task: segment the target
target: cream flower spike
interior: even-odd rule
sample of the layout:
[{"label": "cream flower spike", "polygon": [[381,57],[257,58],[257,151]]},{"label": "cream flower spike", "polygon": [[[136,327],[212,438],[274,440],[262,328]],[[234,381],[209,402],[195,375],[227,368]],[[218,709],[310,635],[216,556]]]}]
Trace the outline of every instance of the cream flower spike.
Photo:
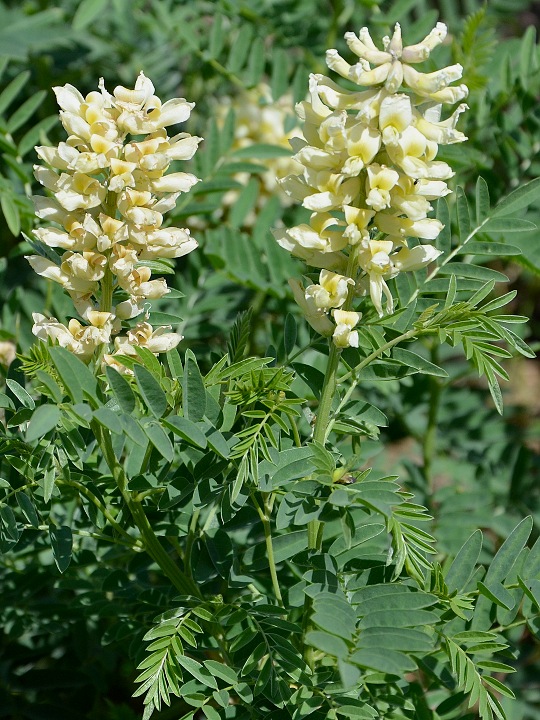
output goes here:
[{"label": "cream flower spike", "polygon": [[[421,241],[436,240],[443,227],[440,221],[427,215],[434,209],[429,203],[450,193],[445,181],[454,175],[448,163],[436,159],[440,146],[464,141],[467,137],[456,128],[459,116],[468,107],[462,103],[446,120],[441,117],[442,104],[455,102],[468,95],[465,85],[450,86],[462,76],[460,64],[423,74],[410,65],[423,62],[446,37],[446,26],[440,22],[419,44],[403,47],[400,24],[396,24],[392,37],[384,37],[382,50],[375,45],[366,27],[360,30],[359,37],[349,32],[344,38],[359,60],[352,66],[333,49],[327,50],[327,66],[343,77],[369,89],[344,89],[337,82],[319,74],[310,75],[308,100],[300,104],[299,115],[304,121],[304,140],[295,140],[294,147],[300,170],[284,179],[283,188],[295,202],[313,211],[309,222],[275,232],[277,243],[312,268],[322,269],[318,283],[304,289],[300,282],[291,280],[294,296],[310,323],[320,334],[328,335],[330,316],[334,322],[333,342],[338,348],[357,347],[359,314],[353,309],[357,296],[369,295],[372,309],[380,316],[394,312],[392,279],[403,272],[415,272],[436,261],[441,251]],[[417,238],[410,249],[408,238]]]},{"label": "cream flower spike", "polygon": [[[34,231],[38,240],[54,252],[27,257],[36,273],[61,285],[73,301],[75,311],[88,325],[73,317],[66,326],[54,319],[36,314],[33,331],[38,337],[62,345],[89,363],[95,356],[109,358],[108,345],[114,340],[117,354],[135,354],[135,346],[145,347],[155,354],[174,348],[182,337],[164,328],[154,329],[146,322],[135,324],[129,322],[146,311],[149,300],[160,298],[169,292],[165,279],[151,279],[151,260],[180,257],[196,249],[197,243],[186,228],[163,227],[163,214],[172,209],[179,195],[188,191],[199,179],[187,172],[166,173],[172,161],[191,159],[201,138],[180,133],[168,138],[166,128],[186,120],[194,104],[177,97],[164,103],[156,96],[152,82],[141,71],[133,89],[117,86],[111,95],[106,89],[102,78],[98,90],[84,96],[72,85],[53,88],[60,108],[60,118],[69,137],[57,147],[40,147],[35,150],[45,166],[35,166],[35,177],[53,196],[34,198],[36,215],[44,221],[57,223],[60,227],[43,227]],[[122,330],[123,324],[128,336],[112,338]]]}]

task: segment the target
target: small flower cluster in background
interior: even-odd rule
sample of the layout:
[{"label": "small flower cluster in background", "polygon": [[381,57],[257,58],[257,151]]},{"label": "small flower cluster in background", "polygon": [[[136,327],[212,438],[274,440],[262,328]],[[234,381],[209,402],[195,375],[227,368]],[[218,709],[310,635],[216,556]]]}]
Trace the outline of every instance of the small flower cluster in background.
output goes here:
[{"label": "small flower cluster in background", "polygon": [[[166,127],[187,120],[194,104],[178,98],[161,103],[150,80],[141,72],[133,90],[118,85],[111,96],[100,80],[99,90],[84,97],[71,85],[54,88],[61,111],[60,118],[69,138],[55,147],[37,147],[37,153],[46,166],[35,166],[35,177],[51,193],[51,197],[34,197],[37,216],[52,225],[34,230],[37,239],[55,252],[29,256],[28,261],[38,274],[58,283],[68,292],[81,319],[72,318],[66,326],[50,317],[35,312],[33,331],[41,340],[51,339],[88,361],[100,350],[106,363],[117,365],[116,355],[135,355],[135,346],[144,347],[155,353],[163,352],[176,346],[182,337],[167,327],[153,328],[144,317],[146,301],[163,297],[169,290],[164,279],[152,279],[148,261],[184,256],[198,246],[187,229],[163,226],[163,215],[174,207],[178,195],[188,191],[198,180],[194,175],[183,172],[166,173],[172,161],[191,159],[201,139],[183,132],[168,138]],[[142,321],[132,323],[125,336],[120,334],[123,325],[140,316]],[[113,339],[115,351],[110,355],[106,353]],[[65,251],[59,257],[56,249]]]},{"label": "small flower cluster in background", "polygon": [[467,138],[455,128],[459,115],[468,107],[461,103],[448,119],[441,120],[441,105],[461,101],[468,93],[466,85],[448,86],[462,76],[462,66],[457,64],[431,73],[420,73],[411,66],[427,59],[431,51],[446,38],[445,24],[439,24],[417,45],[403,47],[400,26],[396,24],[393,38],[383,38],[383,50],[377,49],[366,27],[357,36],[351,32],[345,34],[348,46],[360,59],[352,66],[334,50],[327,51],[327,65],[348,81],[369,88],[361,91],[345,89],[324,75],[310,75],[309,100],[298,104],[297,111],[304,123],[304,139],[293,139],[294,159],[303,166],[301,172],[288,176],[282,183],[289,196],[312,212],[310,222],[275,232],[278,243],[312,267],[321,269],[319,282],[305,288],[298,279],[289,281],[296,299],[312,327],[323,335],[332,335],[338,347],[358,346],[358,334],[354,329],[362,316],[350,308],[355,295],[369,295],[379,316],[394,311],[394,301],[387,281],[402,272],[418,270],[435,260],[440,253],[434,246],[423,243],[410,248],[406,239],[434,240],[442,229],[441,222],[427,216],[432,209],[430,202],[449,193],[446,181],[454,174],[448,164],[435,159],[440,145],[462,142]]},{"label": "small flower cluster in background", "polygon": [[[231,150],[235,151],[255,145],[267,145],[280,146],[290,151],[291,140],[302,136],[299,127],[287,128],[293,106],[293,100],[291,94],[286,94],[274,102],[268,85],[261,83],[256,87],[225,100],[220,104],[218,112],[218,121],[223,124],[228,110],[233,109],[235,116],[234,137]],[[244,221],[244,225],[249,226],[255,222],[257,210],[264,206],[268,199],[278,193],[282,204],[286,206],[294,202],[284,194],[278,181],[290,174],[301,170],[299,164],[290,156],[265,158],[264,165],[267,169],[260,175],[261,185],[256,207]],[[239,190],[231,190],[222,197],[223,209],[233,206],[239,195]],[[233,178],[242,185],[246,185],[252,175],[248,173],[237,173]]]}]

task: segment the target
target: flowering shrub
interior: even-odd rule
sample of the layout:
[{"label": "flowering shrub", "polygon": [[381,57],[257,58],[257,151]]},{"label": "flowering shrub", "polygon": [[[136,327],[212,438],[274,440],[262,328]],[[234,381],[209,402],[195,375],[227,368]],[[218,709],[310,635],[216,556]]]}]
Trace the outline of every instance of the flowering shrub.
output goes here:
[{"label": "flowering shrub", "polygon": [[[538,193],[538,179],[498,196],[482,177],[475,178],[475,192],[450,190],[456,157],[449,147],[466,139],[456,125],[466,96],[465,84],[455,85],[468,63],[435,69],[447,27],[440,22],[419,43],[403,46],[400,24],[379,48],[366,29],[344,35],[355,64],[329,49],[326,60],[338,82],[316,71],[309,76],[307,99],[297,70],[293,81],[304,137],[295,137],[284,209],[266,181],[239,188],[238,174],[263,172],[234,142],[234,110],[200,138],[183,132],[168,137],[168,128],[187,121],[193,104],[178,98],[162,104],[143,72],[133,87],[82,94],[70,84],[55,88],[67,141],[38,140],[36,177],[48,193],[34,199],[40,224],[23,246],[32,267],[47,283],[43,298],[32,290],[20,305],[33,314],[34,343],[14,358],[17,323],[3,330],[0,363],[5,386],[0,394],[0,571],[4,585],[1,615],[14,659],[5,712],[24,717],[56,703],[54,689],[18,691],[30,668],[51,668],[69,713],[112,718],[341,720],[345,718],[512,719],[514,695],[523,679],[521,628],[530,644],[538,636],[540,601],[540,544],[521,506],[503,515],[490,494],[512,452],[499,456],[483,431],[501,426],[490,409],[503,410],[498,378],[509,378],[501,360],[534,354],[514,326],[527,318],[502,311],[516,293],[493,291],[507,276],[482,260],[520,254],[505,238],[536,229],[522,214]],[[159,32],[181,32],[191,54],[233,83],[257,87],[262,45],[243,28],[228,38],[227,17],[213,17],[208,52],[196,44],[208,35],[208,16],[186,28],[185,9],[159,5]],[[201,226],[232,189],[239,194],[217,228],[206,228],[181,278],[161,279],[198,243],[180,226],[196,212]],[[393,433],[400,422],[422,451],[420,462],[404,461],[404,478],[395,475]],[[467,362],[491,391],[452,385],[452,376],[467,377]],[[272,98],[287,97],[287,73],[271,70]],[[89,23],[100,3],[84,2],[73,23]],[[107,676],[126,700],[103,696]],[[258,152],[272,156],[271,135],[263,136]],[[92,699],[65,688],[92,685]],[[231,277],[244,284],[231,305]],[[278,47],[272,62],[279,69],[288,65]],[[184,321],[155,307],[181,308]],[[257,290],[247,310],[248,287]]]}]

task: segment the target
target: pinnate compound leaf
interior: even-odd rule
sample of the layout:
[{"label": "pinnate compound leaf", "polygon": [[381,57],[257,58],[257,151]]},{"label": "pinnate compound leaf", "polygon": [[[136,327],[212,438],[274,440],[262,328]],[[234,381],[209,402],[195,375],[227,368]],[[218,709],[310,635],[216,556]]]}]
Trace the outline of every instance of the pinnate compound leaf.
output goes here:
[{"label": "pinnate compound leaf", "polygon": [[491,582],[489,589],[484,583],[480,581],[478,583],[478,588],[479,592],[495,604],[507,610],[511,609],[515,602],[512,593],[505,588],[501,583],[497,583]]},{"label": "pinnate compound leaf", "polygon": [[483,177],[479,176],[476,185],[476,222],[478,227],[488,215],[490,210],[490,201],[488,184]]},{"label": "pinnate compound leaf", "polygon": [[410,627],[414,628],[423,625],[433,625],[437,623],[439,619],[439,615],[437,613],[421,609],[417,610],[378,610],[370,613],[361,620],[359,627],[361,629],[372,627]]},{"label": "pinnate compound leaf", "polygon": [[93,414],[93,416],[97,421],[101,425],[114,434],[122,434],[122,425],[118,415],[108,407],[104,406],[99,408]]},{"label": "pinnate compound leaf", "polygon": [[272,61],[271,90],[273,99],[278,100],[288,89],[289,63],[288,54],[281,48],[274,47],[272,54]]},{"label": "pinnate compound leaf", "polygon": [[39,517],[33,502],[32,501],[25,492],[17,492],[16,497],[17,501],[22,512],[29,523],[32,527],[37,528],[39,525]]},{"label": "pinnate compound leaf", "polygon": [[451,262],[440,269],[439,274],[444,275],[455,274],[461,277],[487,281],[492,280],[499,282],[508,282],[508,277],[502,273],[491,268],[460,262]]},{"label": "pinnate compound leaf", "polygon": [[77,357],[72,353],[66,349],[58,346],[49,348],[49,353],[59,375],[65,387],[75,403],[81,403],[86,399],[85,394],[94,401],[95,405],[99,405],[97,394],[97,380],[86,365]]},{"label": "pinnate compound leaf", "polygon": [[21,229],[21,223],[19,209],[12,196],[5,192],[0,198],[0,206],[8,227],[12,235],[16,238],[19,234]]},{"label": "pinnate compound leaf", "polygon": [[0,507],[0,527],[3,531],[3,535],[7,536],[11,544],[17,543],[20,537],[20,532],[14,513],[10,506],[1,504]]},{"label": "pinnate compound leaf", "polygon": [[164,425],[171,429],[175,435],[194,445],[203,449],[207,447],[208,442],[207,438],[201,429],[189,419],[179,416],[168,416],[163,421]]},{"label": "pinnate compound leaf", "polygon": [[464,188],[458,187],[456,191],[456,198],[458,226],[459,236],[462,243],[468,238],[470,232],[471,226],[468,202],[463,189]]},{"label": "pinnate compound leaf", "polygon": [[490,218],[482,228],[482,232],[491,233],[525,232],[535,230],[537,226],[532,222],[520,218],[512,217],[496,217],[494,218]]},{"label": "pinnate compound leaf", "polygon": [[459,254],[495,256],[503,256],[518,255],[522,254],[522,250],[516,246],[501,242],[476,242],[472,241],[463,246]]},{"label": "pinnate compound leaf", "polygon": [[144,430],[151,443],[168,462],[172,462],[174,458],[174,449],[168,436],[159,423],[155,422],[151,422],[144,426]]},{"label": "pinnate compound leaf", "polygon": [[200,663],[193,659],[184,655],[176,657],[181,666],[204,685],[213,689],[217,689],[218,687],[215,679],[211,672]]},{"label": "pinnate compound leaf", "polygon": [[320,631],[309,631],[306,636],[306,642],[319,650],[339,658],[345,658],[348,654],[348,647],[344,640],[336,636]]},{"label": "pinnate compound leaf", "polygon": [[226,33],[223,28],[223,16],[219,14],[215,14],[210,34],[209,47],[209,53],[212,58],[217,58],[222,50],[226,37]]},{"label": "pinnate compound leaf", "polygon": [[30,71],[24,71],[15,77],[3,91],[0,95],[0,114],[1,116],[17,96],[27,82],[30,76]]},{"label": "pinnate compound leaf", "polygon": [[[532,519],[529,515],[517,525],[502,545],[494,557],[483,581],[485,587],[490,590],[499,588],[499,583],[503,583],[528,540],[532,527]],[[490,613],[493,602],[486,597],[481,595],[477,601],[470,629],[479,630],[490,628]]]},{"label": "pinnate compound leaf", "polygon": [[404,651],[405,652],[430,652],[433,648],[435,642],[434,638],[423,632],[416,629],[408,628],[378,627],[367,628],[362,632],[360,640],[358,644],[363,648],[375,648]]},{"label": "pinnate compound leaf", "polygon": [[205,660],[204,664],[209,671],[216,677],[221,679],[230,684],[234,684],[238,683],[238,676],[234,669],[228,666],[213,660]]},{"label": "pinnate compound leaf", "polygon": [[241,28],[240,31],[232,44],[226,66],[231,73],[236,74],[241,70],[247,57],[253,37],[253,27],[249,24],[245,23]]},{"label": "pinnate compound leaf", "polygon": [[437,219],[444,225],[436,240],[436,245],[438,249],[442,251],[442,258],[449,253],[451,248],[451,224],[449,207],[445,198],[440,198],[437,202]]},{"label": "pinnate compound leaf", "polygon": [[33,114],[42,103],[46,95],[46,91],[39,91],[28,99],[20,106],[17,109],[10,118],[8,122],[8,129],[11,134],[17,131]]},{"label": "pinnate compound leaf", "polygon": [[405,654],[398,651],[386,649],[369,648],[357,650],[351,655],[350,661],[362,667],[394,675],[402,676],[404,673],[414,671],[417,667],[415,662]]}]

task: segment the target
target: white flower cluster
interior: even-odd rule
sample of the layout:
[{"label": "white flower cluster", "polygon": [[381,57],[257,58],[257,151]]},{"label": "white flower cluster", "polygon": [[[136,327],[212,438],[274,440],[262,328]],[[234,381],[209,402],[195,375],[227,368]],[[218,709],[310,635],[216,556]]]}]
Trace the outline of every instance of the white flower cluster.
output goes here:
[{"label": "white flower cluster", "polygon": [[418,270],[436,259],[440,252],[431,245],[421,244],[409,249],[406,239],[435,240],[442,228],[440,221],[427,217],[432,208],[429,202],[450,193],[445,181],[454,174],[446,163],[435,159],[440,145],[462,142],[467,138],[456,128],[458,117],[468,107],[461,103],[448,119],[441,120],[442,104],[458,102],[467,96],[467,86],[448,87],[463,74],[458,64],[425,75],[410,66],[428,58],[431,51],[444,40],[447,30],[440,22],[418,45],[403,47],[400,26],[396,24],[393,36],[383,38],[383,51],[377,48],[366,28],[345,35],[348,46],[360,59],[352,66],[334,50],[327,51],[327,65],[350,82],[369,87],[361,91],[345,89],[325,76],[317,74],[310,77],[309,99],[296,107],[303,122],[304,139],[292,140],[295,158],[302,166],[301,172],[285,178],[283,184],[287,193],[313,213],[308,223],[274,233],[279,244],[312,267],[321,268],[319,283],[305,288],[296,280],[291,281],[294,295],[312,326],[323,335],[333,335],[337,347],[358,346],[358,334],[354,329],[361,315],[349,309],[353,296],[369,293],[379,315],[383,315],[383,294],[386,299],[386,312],[393,313],[394,303],[387,281],[403,271]]},{"label": "white flower cluster", "polygon": [[68,292],[84,324],[73,318],[65,327],[55,319],[35,313],[33,333],[43,340],[50,338],[88,361],[98,348],[107,347],[114,337],[115,353],[104,356],[105,362],[116,365],[115,354],[135,355],[134,346],[145,347],[155,353],[164,352],[176,346],[182,337],[166,327],[154,329],[145,321],[139,322],[122,337],[118,336],[122,321],[133,319],[145,313],[145,300],[163,297],[169,290],[164,279],[152,279],[148,261],[183,256],[198,247],[188,230],[163,226],[163,214],[172,209],[179,194],[188,191],[198,180],[194,175],[182,172],[166,173],[172,160],[189,160],[194,154],[201,139],[183,132],[168,138],[166,128],[189,118],[193,104],[178,98],[161,103],[150,80],[140,73],[133,90],[118,85],[111,96],[100,80],[99,90],[84,97],[71,85],[53,88],[61,109],[60,118],[69,138],[56,147],[37,147],[36,151],[47,166],[35,166],[35,178],[51,192],[51,197],[35,196],[36,216],[55,225],[33,231],[40,241],[51,248],[64,250],[60,264],[37,254],[27,258],[39,275],[59,283]]}]

